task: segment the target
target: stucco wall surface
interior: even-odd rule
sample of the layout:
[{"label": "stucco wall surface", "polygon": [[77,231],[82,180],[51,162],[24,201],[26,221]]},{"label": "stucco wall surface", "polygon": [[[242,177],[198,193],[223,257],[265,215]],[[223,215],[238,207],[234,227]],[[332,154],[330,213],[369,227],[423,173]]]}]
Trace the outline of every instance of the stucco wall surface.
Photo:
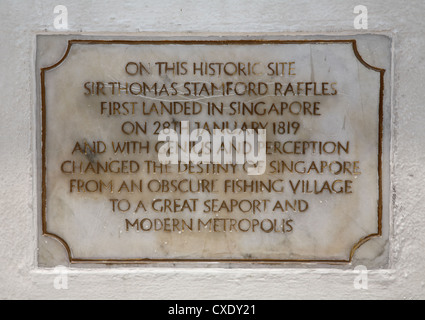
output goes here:
[{"label": "stucco wall surface", "polygon": [[[338,0],[316,1],[206,1],[202,0],[172,1],[68,1],[38,0],[32,1],[0,0],[0,111],[0,138],[2,150],[0,159],[0,299],[79,298],[197,299],[201,298],[244,299],[271,299],[332,298],[355,299],[377,298],[390,299],[394,298],[411,299],[425,298],[425,200],[423,194],[425,187],[424,150],[425,132],[423,124],[425,117],[425,91],[423,87],[425,70],[424,1],[342,1]],[[68,270],[68,290],[54,289],[56,270],[38,267],[37,252],[39,230],[37,220],[40,208],[37,159],[36,74],[35,70],[36,36],[40,34],[131,35],[216,35],[230,32],[251,35],[267,34],[346,35],[364,33],[384,34],[392,38],[393,52],[391,83],[391,141],[389,178],[391,186],[389,221],[389,256],[387,267],[368,271],[368,290],[357,290],[353,284],[357,274],[353,265],[349,268],[326,267],[244,268],[198,268],[151,268],[72,268]],[[55,15],[53,11],[56,5],[65,5],[68,10],[68,30],[55,30],[53,23]],[[354,30],[354,7],[360,4],[368,8],[368,30]]]}]

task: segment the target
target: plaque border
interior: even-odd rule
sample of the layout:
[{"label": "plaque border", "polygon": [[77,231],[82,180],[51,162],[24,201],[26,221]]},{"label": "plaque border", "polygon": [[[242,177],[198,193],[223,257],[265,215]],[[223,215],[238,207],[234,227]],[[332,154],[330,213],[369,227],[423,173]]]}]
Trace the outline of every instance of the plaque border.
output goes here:
[{"label": "plaque border", "polygon": [[[383,110],[384,88],[384,79],[385,69],[375,67],[369,64],[363,59],[358,51],[356,39],[310,40],[268,40],[256,39],[234,40],[116,40],[74,39],[68,41],[66,52],[60,60],[51,66],[40,68],[41,98],[41,149],[42,153],[41,204],[41,215],[42,235],[50,237],[60,242],[66,250],[68,258],[70,264],[142,264],[165,263],[246,263],[267,264],[300,263],[341,264],[348,264],[352,262],[354,254],[358,248],[369,240],[373,238],[382,236],[382,221],[383,199],[382,173],[383,137]],[[345,260],[321,259],[153,259],[149,258],[131,259],[85,259],[73,257],[71,248],[65,240],[54,233],[48,232],[47,225],[47,211],[46,213],[47,199],[46,168],[46,138],[47,134],[46,119],[46,97],[45,72],[57,67],[67,58],[73,44],[81,44],[94,45],[98,44],[155,45],[245,45],[272,44],[333,44],[335,43],[347,43],[351,44],[354,53],[359,62],[369,69],[380,73],[379,105],[378,146],[378,197],[377,210],[378,228],[377,232],[368,235],[362,238],[352,247],[349,255],[349,259]]]}]

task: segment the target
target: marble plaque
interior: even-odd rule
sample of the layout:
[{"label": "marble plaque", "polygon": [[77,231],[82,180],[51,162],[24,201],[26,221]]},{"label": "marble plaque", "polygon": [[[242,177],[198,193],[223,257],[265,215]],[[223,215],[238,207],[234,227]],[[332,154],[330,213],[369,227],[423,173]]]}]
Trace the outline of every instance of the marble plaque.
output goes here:
[{"label": "marble plaque", "polygon": [[[384,68],[364,59],[358,49],[358,39],[349,38],[273,39],[152,39],[144,40],[126,39],[72,38],[68,36],[59,58],[39,66],[40,81],[41,227],[43,237],[56,239],[64,247],[70,263],[243,262],[273,263],[288,262],[350,263],[359,247],[383,234],[383,170]],[[262,162],[236,161],[238,137],[216,151],[211,140],[215,132],[237,132],[248,138],[248,133],[259,139],[254,156],[263,155]],[[171,140],[177,136],[177,147],[188,141],[188,150],[178,149],[178,163],[162,161],[160,156],[172,156]],[[211,155],[196,162],[195,155],[205,155],[209,145]],[[219,161],[209,161],[214,152],[222,152]],[[46,44],[37,59],[53,50]],[[231,162],[221,157],[227,151],[231,154]],[[206,149],[194,151],[201,141]],[[371,58],[382,53],[372,51],[367,53]]]}]

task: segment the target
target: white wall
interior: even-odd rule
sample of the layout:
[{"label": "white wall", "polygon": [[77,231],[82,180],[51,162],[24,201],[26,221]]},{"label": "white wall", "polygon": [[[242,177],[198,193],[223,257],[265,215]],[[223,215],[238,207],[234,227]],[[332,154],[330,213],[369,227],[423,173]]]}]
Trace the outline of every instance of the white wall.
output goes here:
[{"label": "white wall", "polygon": [[[329,0],[325,1],[210,1],[206,0],[182,1],[99,1],[68,1],[38,0],[32,1],[0,0],[0,56],[1,100],[0,208],[0,298],[252,298],[425,298],[425,196],[425,171],[421,163],[425,158],[425,149],[421,147],[425,140],[424,119],[425,43],[423,15],[425,11],[425,2],[419,0],[402,3],[394,0],[354,1]],[[229,32],[252,33],[295,33],[318,34],[383,33],[392,36],[394,50],[392,94],[391,174],[390,250],[388,268],[368,272],[368,290],[356,290],[352,282],[357,275],[352,269],[318,268],[227,269],[223,268],[160,268],[70,269],[68,290],[54,290],[53,282],[56,275],[52,269],[37,268],[37,215],[39,211],[36,158],[36,103],[35,46],[37,34],[61,32],[53,29],[54,7],[59,4],[66,5],[69,13],[69,32],[86,34],[173,33],[201,32],[205,34]],[[353,29],[353,8],[359,4],[366,5],[369,12],[369,30],[359,31]]]}]

